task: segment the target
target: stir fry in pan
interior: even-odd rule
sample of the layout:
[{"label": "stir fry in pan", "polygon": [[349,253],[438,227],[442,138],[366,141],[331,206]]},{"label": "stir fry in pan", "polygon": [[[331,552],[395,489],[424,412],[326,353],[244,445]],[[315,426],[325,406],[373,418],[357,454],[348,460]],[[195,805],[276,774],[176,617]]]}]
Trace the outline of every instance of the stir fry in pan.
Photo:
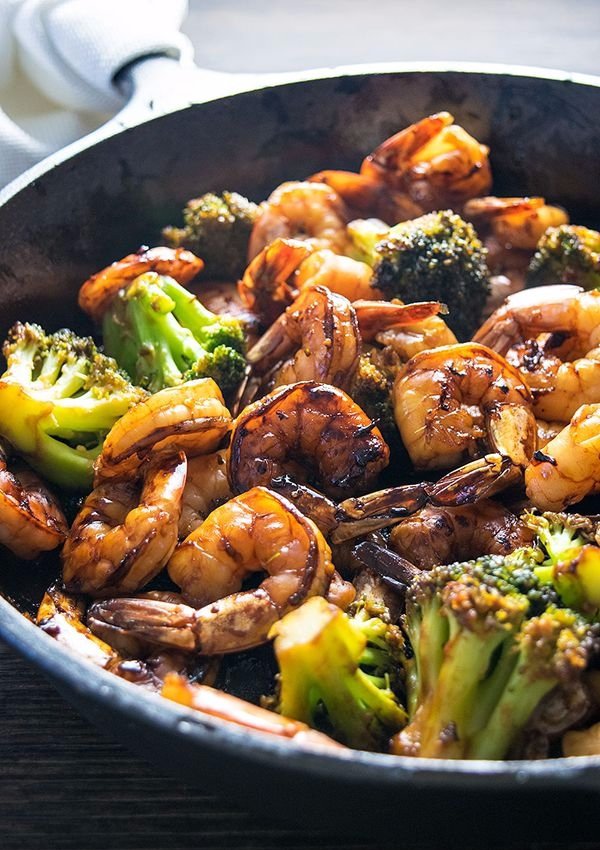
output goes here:
[{"label": "stir fry in pan", "polygon": [[[229,190],[189,200],[179,226],[165,226],[156,248],[143,247],[93,275],[80,286],[79,305],[94,325],[93,339],[20,322],[8,334],[0,393],[0,542],[24,560],[55,549],[61,568],[36,615],[39,628],[95,665],[190,708],[302,746],[339,750],[355,748],[415,757],[505,759],[600,753],[600,520],[593,499],[600,490],[600,233],[569,221],[568,212],[539,198],[494,197],[488,149],[441,112],[400,131],[368,155],[356,173],[330,170],[279,186],[259,205]],[[246,659],[257,676],[254,704],[236,688],[235,667]]]}]

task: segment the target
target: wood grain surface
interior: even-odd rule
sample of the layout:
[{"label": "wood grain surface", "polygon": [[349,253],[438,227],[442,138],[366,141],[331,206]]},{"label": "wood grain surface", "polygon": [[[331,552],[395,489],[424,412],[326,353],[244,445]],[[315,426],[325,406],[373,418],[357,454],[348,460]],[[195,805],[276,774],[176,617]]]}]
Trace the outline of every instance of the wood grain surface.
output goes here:
[{"label": "wood grain surface", "polygon": [[[289,850],[373,850],[412,849],[403,838],[393,845],[372,844],[281,823],[248,813],[239,803],[211,793],[209,776],[204,787],[189,787],[166,776],[97,731],[64,702],[46,681],[0,642],[0,850],[216,850],[273,850],[280,847]],[[502,850],[570,850],[564,846],[538,845],[526,847],[517,844]],[[458,850],[458,846],[446,844],[442,837],[434,850]],[[599,850],[599,843],[577,845],[577,850]],[[459,850],[482,850],[461,842]]]}]

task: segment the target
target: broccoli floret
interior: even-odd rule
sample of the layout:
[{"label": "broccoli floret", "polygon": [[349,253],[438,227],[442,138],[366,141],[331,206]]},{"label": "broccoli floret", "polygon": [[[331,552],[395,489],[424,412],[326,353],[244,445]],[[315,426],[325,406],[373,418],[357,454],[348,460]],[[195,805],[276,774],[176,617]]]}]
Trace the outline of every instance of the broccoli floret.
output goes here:
[{"label": "broccoli floret", "polygon": [[528,287],[557,284],[562,283],[579,285],[588,290],[600,287],[600,233],[582,226],[564,224],[554,228],[549,228],[540,240],[529,266],[526,279]]},{"label": "broccoli floret", "polygon": [[406,721],[406,714],[392,688],[399,666],[396,657],[397,630],[379,618],[370,616],[362,609],[352,618],[321,597],[313,597],[277,623],[273,630],[275,652],[280,671],[277,709],[284,715],[304,722],[331,735],[349,746],[361,749],[380,750],[384,748],[390,735],[398,731]]},{"label": "broccoli floret", "polygon": [[524,520],[528,527],[537,533],[539,542],[546,556],[544,561],[533,569],[540,584],[553,586],[563,603],[590,618],[598,618],[600,611],[600,547],[589,543],[590,535],[585,534],[577,521],[573,522],[568,514],[526,514]]},{"label": "broccoli floret", "polygon": [[0,433],[30,464],[50,481],[70,490],[84,490],[92,484],[93,462],[99,453],[105,436],[118,419],[133,405],[146,396],[144,390],[132,386],[115,361],[99,352],[91,338],[80,338],[67,329],[49,335],[38,325],[17,323],[11,330],[3,348],[8,367],[0,379]]},{"label": "broccoli floret", "polygon": [[197,378],[211,377],[218,383],[223,393],[231,392],[242,379],[246,365],[244,354],[245,342],[242,324],[238,319],[216,315],[203,306],[195,296],[171,278],[148,272],[135,279],[132,284],[115,298],[104,316],[103,329],[105,348],[136,383],[153,392]]},{"label": "broccoli floret", "polygon": [[449,306],[448,324],[461,339],[468,339],[481,322],[481,315],[490,290],[489,273],[486,263],[486,252],[472,226],[450,210],[425,214],[418,218],[396,224],[382,237],[380,228],[369,222],[356,221],[350,224],[348,230],[360,258],[374,268],[373,285],[383,291],[388,298],[398,298],[407,303],[426,300],[440,300]]},{"label": "broccoli floret", "polygon": [[474,561],[437,567],[416,577],[407,593],[403,624],[412,652],[405,653],[406,683],[410,723],[393,739],[393,752],[424,757],[503,759],[544,696],[555,687],[580,677],[597,645],[596,627],[579,614],[555,604],[561,600],[551,591],[547,596],[535,578],[537,550],[524,549],[507,557],[485,556]]},{"label": "broccoli floret", "polygon": [[207,276],[227,280],[236,280],[242,275],[247,263],[247,250],[249,237],[254,223],[260,212],[260,207],[235,192],[223,191],[220,195],[209,193],[189,201],[183,211],[184,228],[168,227],[161,232],[171,247],[185,247],[204,259]]}]

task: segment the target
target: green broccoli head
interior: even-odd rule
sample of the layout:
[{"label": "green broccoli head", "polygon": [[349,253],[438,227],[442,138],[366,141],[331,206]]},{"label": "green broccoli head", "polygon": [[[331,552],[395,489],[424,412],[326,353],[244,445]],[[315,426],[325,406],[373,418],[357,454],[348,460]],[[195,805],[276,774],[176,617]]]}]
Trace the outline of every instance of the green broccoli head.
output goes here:
[{"label": "green broccoli head", "polygon": [[189,201],[183,211],[184,228],[168,227],[163,230],[163,235],[171,247],[185,247],[204,259],[206,270],[206,276],[227,280],[236,280],[241,277],[247,264],[247,250],[249,237],[253,226],[260,212],[260,207],[235,192],[223,191],[220,195],[209,193]]},{"label": "green broccoli head", "polygon": [[103,329],[105,348],[136,383],[152,392],[196,378],[211,377],[217,382],[223,393],[227,394],[237,387],[245,372],[245,338],[241,322],[231,317],[221,317],[206,309],[195,296],[171,278],[149,272],[135,279],[132,284],[115,298],[104,316]]},{"label": "green broccoli head", "polygon": [[600,232],[581,226],[564,224],[558,227],[548,229],[539,242],[527,272],[526,285],[530,287],[563,283],[579,285],[588,290],[600,287]]},{"label": "green broccoli head", "polygon": [[593,537],[582,529],[578,521],[566,514],[545,513],[541,515],[526,513],[524,517],[524,523],[538,535],[538,544],[541,548],[545,557],[541,564],[535,567],[536,578],[543,585],[553,587],[563,604],[584,614],[589,618],[597,619],[600,613],[600,547],[589,542]]},{"label": "green broccoli head", "polygon": [[534,572],[540,556],[536,549],[523,549],[507,557],[485,556],[473,561],[436,567],[417,576],[408,591],[403,625],[410,651],[405,653],[406,683],[410,722],[393,740],[393,752],[424,757],[504,759],[544,696],[555,687],[579,678],[597,648],[597,628],[579,614],[561,606],[559,595],[541,588]]},{"label": "green broccoli head", "polygon": [[406,721],[406,714],[392,688],[399,671],[397,644],[399,637],[396,629],[377,617],[371,617],[361,609],[354,618],[321,597],[313,597],[277,623],[272,632],[276,657],[280,671],[277,709],[284,715],[304,722],[331,735],[349,746],[361,749],[380,750],[385,748],[390,735],[398,731]]},{"label": "green broccoli head", "polygon": [[90,486],[93,478],[93,461],[99,453],[105,436],[119,418],[133,405],[145,397],[145,391],[133,386],[114,360],[100,352],[91,338],[80,338],[67,329],[49,335],[38,325],[17,323],[11,330],[3,348],[8,367],[0,379],[0,433],[28,463],[52,482],[70,490],[84,490]]},{"label": "green broccoli head", "polygon": [[486,253],[472,225],[450,210],[429,213],[418,218],[394,225],[382,236],[381,228],[368,221],[350,223],[348,230],[360,258],[374,268],[373,285],[383,291],[388,298],[398,298],[407,303],[426,300],[438,300],[448,305],[449,311],[448,323],[459,338],[468,339],[481,322],[481,316],[490,290],[489,273],[486,263]]}]

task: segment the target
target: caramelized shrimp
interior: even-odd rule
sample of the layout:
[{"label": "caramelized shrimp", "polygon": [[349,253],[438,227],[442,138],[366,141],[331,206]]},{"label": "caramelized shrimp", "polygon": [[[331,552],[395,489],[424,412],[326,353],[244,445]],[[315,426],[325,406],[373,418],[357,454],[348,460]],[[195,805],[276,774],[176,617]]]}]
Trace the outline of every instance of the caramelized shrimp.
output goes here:
[{"label": "caramelized shrimp", "polygon": [[185,455],[181,453],[155,456],[142,470],[142,485],[131,479],[109,480],[97,486],[87,498],[73,524],[62,553],[64,586],[69,590],[93,595],[120,592],[134,592],[142,587],[161,570],[171,555],[175,547],[187,466]]},{"label": "caramelized shrimp", "polygon": [[113,427],[106,437],[102,451],[95,464],[96,484],[108,479],[134,474],[142,462],[152,453],[167,449],[184,451],[190,456],[209,453],[216,450],[231,426],[231,415],[225,406],[219,386],[210,378],[203,378],[163,389],[131,408]]},{"label": "caramelized shrimp", "polygon": [[457,344],[458,340],[452,331],[440,315],[434,315],[408,324],[396,325],[385,330],[379,330],[375,335],[375,341],[383,347],[392,349],[401,361],[405,363],[421,351]]},{"label": "caramelized shrimp", "polygon": [[80,308],[96,321],[100,322],[110,303],[117,293],[141,274],[153,271],[160,275],[168,275],[184,286],[203,269],[205,262],[186,249],[162,247],[149,248],[142,246],[137,252],[129,255],[93,275],[80,288],[78,300]]},{"label": "caramelized shrimp", "polygon": [[420,208],[416,215],[447,207],[455,207],[472,197],[485,194],[492,185],[487,146],[481,144],[458,125],[453,124],[453,116],[445,111],[425,118],[392,136],[376,148],[364,161],[361,167],[361,174],[377,179],[408,196]]},{"label": "caramelized shrimp", "polygon": [[235,422],[229,449],[229,473],[232,490],[239,493],[259,484],[268,486],[272,480],[286,474],[300,482],[313,480],[319,488],[333,497],[366,487],[389,462],[389,450],[379,430],[356,403],[341,390],[331,386],[310,381],[281,387],[246,408]]},{"label": "caramelized shrimp", "polygon": [[466,343],[423,352],[412,358],[398,375],[393,390],[395,418],[405,446],[414,465],[421,469],[452,468],[470,458],[479,457],[487,451],[499,451],[523,469],[536,448],[536,426],[529,389],[516,370],[499,355],[482,345]]},{"label": "caramelized shrimp", "polygon": [[224,692],[205,685],[190,684],[185,678],[174,674],[167,677],[162,692],[162,696],[179,704],[213,718],[226,721],[244,729],[276,737],[281,740],[293,741],[294,744],[313,749],[333,749],[343,751],[345,747],[327,736],[310,728],[302,722],[287,718]]},{"label": "caramelized shrimp", "polygon": [[269,374],[276,387],[302,380],[315,380],[344,388],[349,386],[357,366],[363,341],[372,341],[380,331],[387,328],[413,324],[446,309],[438,302],[420,302],[408,304],[360,300],[353,303],[343,296],[332,292],[324,286],[316,286],[302,290],[295,302],[275,321],[271,327],[246,355],[255,375]]},{"label": "caramelized shrimp", "polygon": [[209,454],[188,459],[186,484],[183,493],[181,515],[179,525],[179,538],[186,537],[201,524],[214,509],[227,500],[233,495],[228,481],[226,451],[219,451]]},{"label": "caramelized shrimp", "polygon": [[472,559],[486,554],[505,555],[520,547],[528,545],[533,540],[533,534],[515,515],[499,504],[488,499],[483,499],[475,504],[448,508],[427,506],[412,516],[398,523],[392,530],[390,536],[390,546],[399,554],[421,569],[427,569],[436,565]]},{"label": "caramelized shrimp", "polygon": [[600,492],[600,403],[584,405],[576,412],[567,426],[541,450],[535,453],[530,464],[525,471],[526,492],[533,505],[543,511],[560,511],[567,507],[580,501],[588,495]]},{"label": "caramelized shrimp", "polygon": [[265,374],[278,367],[274,379],[275,385],[279,386],[305,380],[313,380],[336,385],[347,384],[357,366],[361,348],[361,339],[355,310],[349,300],[333,293],[323,286],[303,290],[295,301],[274,323],[246,356],[255,374]]},{"label": "caramelized shrimp", "polygon": [[277,187],[262,205],[262,211],[254,226],[249,240],[248,255],[249,262],[264,248],[278,238],[290,238],[307,240],[313,249],[327,248],[343,254],[348,244],[346,225],[349,219],[347,210],[344,203],[337,193],[327,185],[314,182],[301,182],[293,181],[284,183]]},{"label": "caramelized shrimp", "polygon": [[0,443],[0,542],[19,557],[27,560],[34,559],[42,552],[54,549],[62,544],[68,531],[67,523],[58,501],[36,474],[22,463],[17,464],[9,472],[7,452]]},{"label": "caramelized shrimp", "polygon": [[242,278],[238,283],[238,292],[244,304],[258,315],[263,322],[270,325],[297,296],[298,290],[296,279],[299,266],[312,254],[312,248],[307,242],[296,239],[277,238],[261,250],[250,262]]},{"label": "caramelized shrimp", "polygon": [[557,285],[526,290],[509,297],[504,305],[488,319],[475,335],[475,340],[490,346],[502,354],[517,368],[532,390],[535,414],[542,419],[568,421],[581,405],[600,402],[600,292],[594,290],[586,292],[579,287],[567,285]]},{"label": "caramelized shrimp", "polygon": [[[182,589],[186,598],[204,607],[195,608],[185,605],[138,599],[118,599],[99,602],[91,607],[89,617],[92,629],[97,633],[106,624],[160,645],[208,655],[239,651],[264,643],[272,626],[279,618],[311,596],[327,594],[334,570],[329,547],[316,526],[283,497],[263,487],[254,487],[214,511],[177,549],[169,563],[169,575]],[[241,591],[243,580],[257,571],[268,574],[257,589]]]},{"label": "caramelized shrimp", "polygon": [[417,217],[423,213],[422,207],[404,192],[394,189],[390,184],[383,182],[379,174],[357,174],[352,172],[337,170],[325,170],[309,176],[308,180],[328,185],[340,196],[351,211],[351,218],[376,217],[388,225],[393,225],[399,222]]},{"label": "caramelized shrimp", "polygon": [[372,284],[373,271],[370,266],[365,263],[334,252],[328,249],[324,249],[313,253],[302,262],[298,270],[295,282],[299,290],[320,285],[326,286],[331,291],[345,297],[352,302],[363,299],[371,301],[384,299],[383,293]]},{"label": "caramelized shrimp", "polygon": [[[539,240],[548,228],[568,223],[568,217],[564,210],[555,206],[547,205],[543,197],[502,197],[489,196],[473,198],[464,204],[464,215],[476,225],[478,232],[488,230],[489,234],[495,239],[498,249],[522,249],[528,252],[528,258],[536,247]],[[490,249],[486,239],[486,246]]]}]

